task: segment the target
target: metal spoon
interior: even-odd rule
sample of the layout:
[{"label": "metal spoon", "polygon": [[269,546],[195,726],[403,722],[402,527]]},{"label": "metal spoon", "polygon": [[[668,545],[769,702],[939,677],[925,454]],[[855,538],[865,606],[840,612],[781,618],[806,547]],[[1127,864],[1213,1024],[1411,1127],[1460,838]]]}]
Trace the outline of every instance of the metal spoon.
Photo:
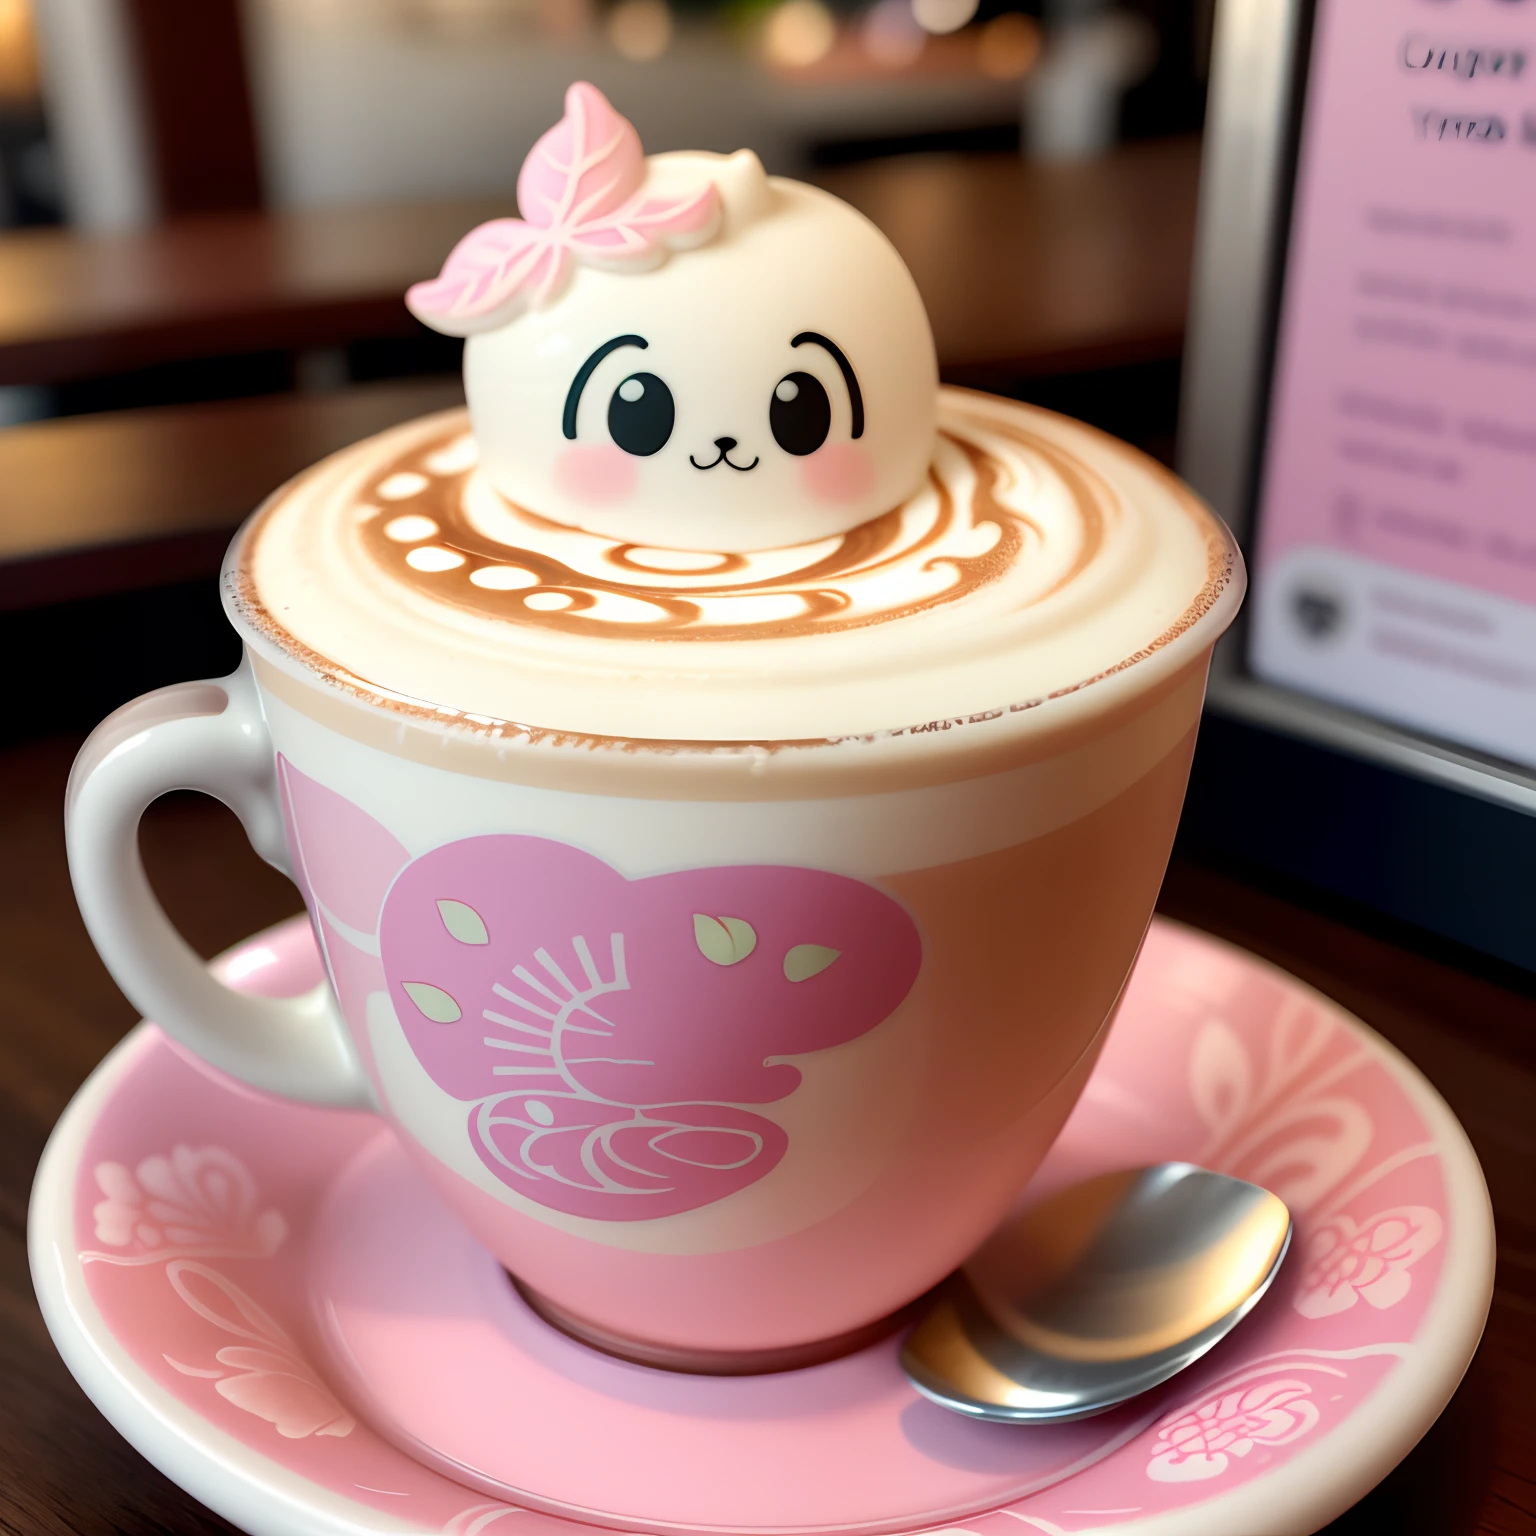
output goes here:
[{"label": "metal spoon", "polygon": [[970,1417],[1017,1423],[1063,1422],[1100,1413],[1163,1382],[1201,1357],[1245,1317],[1270,1286],[1291,1241],[1291,1217],[1285,1203],[1258,1186],[1185,1163],[1167,1163],[1098,1177],[1068,1188],[997,1231],[945,1285],[903,1346],[901,1363],[913,1385],[937,1404]]}]

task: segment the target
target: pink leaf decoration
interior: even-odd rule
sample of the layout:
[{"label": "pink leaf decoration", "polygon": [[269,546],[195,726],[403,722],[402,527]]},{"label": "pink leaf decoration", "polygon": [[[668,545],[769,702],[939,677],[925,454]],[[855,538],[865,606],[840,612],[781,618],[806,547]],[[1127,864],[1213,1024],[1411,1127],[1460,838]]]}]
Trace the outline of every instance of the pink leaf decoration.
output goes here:
[{"label": "pink leaf decoration", "polygon": [[711,238],[719,222],[719,196],[712,181],[679,198],[645,198],[645,161],[637,133],[592,85],[579,81],[567,91],[565,117],[537,141],[524,163],[517,183],[522,219],[496,219],[474,229],[454,247],[437,278],[414,285],[407,293],[407,306],[421,321],[446,334],[467,335],[500,326],[528,306],[541,307],[558,297],[568,280],[572,261],[606,268],[643,270],[661,263],[669,249],[683,249]]},{"label": "pink leaf decoration", "polygon": [[555,268],[557,277],[563,277],[566,260],[562,251],[550,243],[547,233],[517,219],[497,219],[477,227],[460,240],[447,259],[438,278],[413,285],[407,294],[407,306],[419,319],[448,334],[470,334],[501,322],[501,312],[517,294],[530,287],[551,287],[549,268]]},{"label": "pink leaf decoration", "polygon": [[698,243],[712,234],[718,219],[718,199],[714,183],[706,183],[689,197],[675,201],[651,199],[638,202],[607,219],[590,223],[572,233],[571,242],[579,258],[593,265],[623,264],[631,260],[651,260],[657,251],[656,231],[674,248],[683,248],[685,244]]},{"label": "pink leaf decoration", "polygon": [[615,111],[600,91],[586,82],[576,82],[566,92],[564,118],[538,140],[521,167],[517,187],[519,208],[528,223],[542,229],[569,228],[614,213],[638,193],[645,176],[643,151],[635,128]]}]

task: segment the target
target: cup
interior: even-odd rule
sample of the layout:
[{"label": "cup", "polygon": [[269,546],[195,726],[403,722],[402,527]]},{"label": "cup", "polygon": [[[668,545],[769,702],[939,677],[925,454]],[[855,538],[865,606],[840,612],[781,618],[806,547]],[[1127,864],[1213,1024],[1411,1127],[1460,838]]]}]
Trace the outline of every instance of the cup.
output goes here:
[{"label": "cup", "polygon": [[[90,935],[121,987],[143,1012],[214,1066],[271,1093],[382,1114],[436,1191],[549,1318],[599,1346],[658,1364],[701,1370],[782,1369],[851,1346],[952,1271],[1007,1211],[1043,1157],[1087,1081],[1149,921],[1181,808],[1211,650],[1241,598],[1241,560],[1217,521],[1181,492],[1210,533],[1206,584],[1152,643],[1053,698],[997,699],[995,708],[851,737],[789,742],[607,742],[523,732],[341,681],[278,640],[239,586],[255,519],[231,546],[224,589],[245,658],[232,676],[158,690],[109,716],[83,748],[68,789],[71,870]],[[258,854],[294,879],[308,909],[329,981],[297,1000],[240,996],[217,982],[174,930],[149,890],[137,853],[137,821],[154,798],[178,786],[211,794],[234,808]]]}]

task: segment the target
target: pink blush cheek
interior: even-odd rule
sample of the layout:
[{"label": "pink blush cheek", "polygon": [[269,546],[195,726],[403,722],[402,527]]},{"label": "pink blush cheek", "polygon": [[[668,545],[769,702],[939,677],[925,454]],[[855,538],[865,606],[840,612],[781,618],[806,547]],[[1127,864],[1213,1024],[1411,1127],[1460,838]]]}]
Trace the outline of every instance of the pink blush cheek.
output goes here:
[{"label": "pink blush cheek", "polygon": [[556,458],[554,469],[555,483],[560,491],[576,500],[593,505],[611,505],[628,499],[635,491],[637,479],[636,459],[611,443],[597,444],[578,444],[562,451]]},{"label": "pink blush cheek", "polygon": [[811,495],[823,502],[838,504],[851,504],[860,501],[870,493],[875,477],[873,462],[866,450],[851,441],[824,446],[803,460],[800,469],[802,482]]}]

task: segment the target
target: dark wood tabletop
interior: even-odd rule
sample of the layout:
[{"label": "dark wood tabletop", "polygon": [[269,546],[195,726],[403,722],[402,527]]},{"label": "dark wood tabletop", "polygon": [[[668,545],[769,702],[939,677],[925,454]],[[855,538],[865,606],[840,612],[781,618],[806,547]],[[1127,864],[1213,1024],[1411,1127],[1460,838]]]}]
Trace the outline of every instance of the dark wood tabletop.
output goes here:
[{"label": "dark wood tabletop", "polygon": [[[1096,160],[1064,164],[1032,163],[1011,155],[901,157],[818,173],[819,182],[870,215],[907,259],[929,309],[941,362],[952,376],[981,380],[1058,372],[1175,356],[1184,327],[1199,164],[1199,141],[1179,138],[1122,147]],[[512,212],[510,197],[347,209],[208,215],[133,233],[84,235],[65,230],[36,230],[0,235],[0,385],[60,383],[186,359],[334,346],[417,331],[401,300],[409,283],[433,275],[456,240],[477,222]]]},{"label": "dark wood tabletop", "polygon": [[126,233],[82,233],[67,229],[30,229],[0,235],[0,384],[48,384],[147,367],[164,362],[259,351],[335,346],[362,338],[409,334],[416,326],[401,300],[408,284],[435,272],[457,238],[476,222],[506,212],[504,204],[486,201],[457,201],[290,213],[242,212],[189,218]]},{"label": "dark wood tabletop", "polygon": [[327,454],[394,424],[463,402],[462,388],[456,379],[359,386],[322,395],[286,394],[245,400],[64,418],[0,431],[0,614],[215,575],[232,531],[277,485]]},{"label": "dark wood tabletop", "polygon": [[[1210,870],[1176,861],[1164,891],[1161,910],[1256,950],[1338,999],[1406,1052],[1439,1088],[1466,1126],[1487,1174],[1500,1231],[1499,1280],[1487,1333],[1471,1369],[1446,1413],[1394,1474],[1330,1528],[1331,1536],[1527,1536],[1536,1533],[1536,1142],[1536,999]],[[65,780],[79,738],[53,738],[0,751],[0,839],[9,876],[0,890],[0,1383],[0,1530],[13,1536],[110,1536],[113,1532],[189,1536],[227,1528],[140,1459],[96,1413],[54,1352],[33,1299],[25,1258],[26,1194],[49,1128],[79,1084],[135,1019],[92,951],[72,900],[65,864],[60,811]],[[207,799],[179,795],[159,802],[144,823],[143,850],[156,888],[189,939],[208,955],[299,909],[294,888],[252,854],[231,814]]]}]

